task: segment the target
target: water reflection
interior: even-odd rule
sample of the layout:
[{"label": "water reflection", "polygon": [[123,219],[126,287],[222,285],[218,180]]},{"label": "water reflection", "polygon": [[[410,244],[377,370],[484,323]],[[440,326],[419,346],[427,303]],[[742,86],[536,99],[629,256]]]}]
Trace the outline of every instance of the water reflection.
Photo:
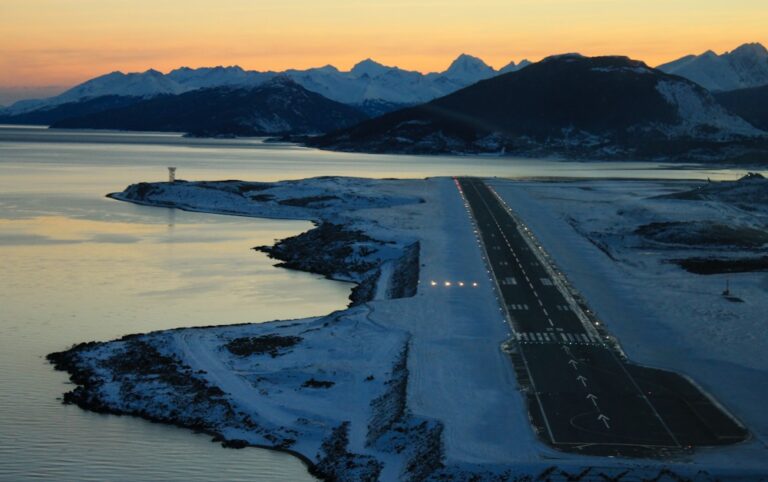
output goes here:
[{"label": "water reflection", "polygon": [[169,236],[173,231],[174,226],[175,228],[176,218],[176,210],[174,209],[168,209],[167,212],[167,224]]},{"label": "water reflection", "polygon": [[441,175],[469,175],[526,177],[555,176],[578,177],[628,177],[682,179],[732,179],[744,173],[744,169],[714,169],[707,166],[673,165],[654,162],[582,162],[491,156],[418,156],[378,155],[321,151],[283,144],[265,144],[257,139],[187,139],[177,134],[88,132],[79,131],[0,128],[0,148],[9,154],[5,161],[14,160],[23,164],[18,167],[3,161],[3,174],[24,178],[33,173],[36,178],[27,180],[38,185],[50,185],[47,174],[52,173],[65,177],[70,187],[81,186],[90,176],[84,167],[95,166],[102,171],[111,171],[113,181],[99,187],[103,190],[121,191],[128,183],[154,180],[167,181],[167,165],[178,166],[177,178],[186,180],[213,179],[280,180],[326,175],[349,175],[381,178],[392,177],[420,178]]},{"label": "water reflection", "polygon": [[168,480],[311,480],[301,462],[287,455],[256,449],[237,451],[222,449],[205,437],[127,417],[104,416],[61,405],[57,399],[67,388],[65,374],[53,371],[43,356],[82,341],[111,339],[130,333],[185,326],[248,322],[319,315],[344,307],[350,286],[307,274],[272,268],[273,261],[249,248],[309,229],[309,222],[259,220],[192,213],[130,205],[103,197],[147,171],[87,157],[110,154],[86,146],[75,157],[88,160],[85,165],[48,162],[57,158],[57,148],[37,150],[29,145],[0,146],[0,398],[0,480]]},{"label": "water reflection", "polygon": [[[155,480],[159,479],[210,480],[222,477],[235,480],[253,479],[300,480],[309,478],[301,463],[290,457],[254,449],[232,453],[183,430],[156,426],[131,418],[93,415],[72,407],[62,407],[56,399],[66,389],[64,373],[53,372],[41,357],[80,341],[113,339],[124,334],[176,327],[244,322],[319,315],[345,306],[349,286],[305,274],[272,268],[273,262],[250,247],[271,242],[273,236],[288,236],[311,227],[309,222],[253,220],[148,208],[110,201],[108,208],[117,212],[113,220],[87,215],[92,209],[79,209],[79,216],[10,216],[0,219],[0,255],[3,271],[0,287],[0,479],[19,480],[40,476],[49,480]],[[26,204],[23,196],[16,199],[19,206]]]}]

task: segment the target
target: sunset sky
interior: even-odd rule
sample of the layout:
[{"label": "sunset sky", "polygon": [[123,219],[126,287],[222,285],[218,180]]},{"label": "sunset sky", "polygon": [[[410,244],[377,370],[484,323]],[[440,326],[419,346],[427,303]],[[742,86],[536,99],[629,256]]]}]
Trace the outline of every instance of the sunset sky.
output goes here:
[{"label": "sunset sky", "polygon": [[421,71],[443,70],[462,51],[477,56],[498,69],[510,60],[537,59],[555,53],[574,51],[589,55],[626,54],[654,65],[690,53],[729,50],[745,42],[768,42],[768,3],[764,0],[435,0],[414,1],[390,0],[4,0],[0,1],[0,89],[14,87],[69,86],[110,71],[142,71],[152,67],[164,72],[180,66],[236,65],[259,70],[312,67],[331,63],[344,70],[367,56],[386,64]]}]

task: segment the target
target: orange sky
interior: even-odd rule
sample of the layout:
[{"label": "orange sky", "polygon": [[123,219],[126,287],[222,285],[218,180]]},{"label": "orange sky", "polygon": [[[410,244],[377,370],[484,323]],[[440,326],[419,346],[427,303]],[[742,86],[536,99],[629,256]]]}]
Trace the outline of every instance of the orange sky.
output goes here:
[{"label": "orange sky", "polygon": [[0,0],[0,87],[70,85],[113,70],[142,71],[150,67],[165,71],[181,66],[237,65],[258,70],[313,67],[331,63],[344,70],[367,56],[383,63],[421,71],[442,70],[462,51],[478,56],[498,69],[510,60],[537,59],[555,53],[575,51],[588,55],[626,54],[654,65],[687,54],[712,49],[720,52],[754,40],[768,45],[768,2],[761,0],[431,0],[420,1],[380,0]]}]

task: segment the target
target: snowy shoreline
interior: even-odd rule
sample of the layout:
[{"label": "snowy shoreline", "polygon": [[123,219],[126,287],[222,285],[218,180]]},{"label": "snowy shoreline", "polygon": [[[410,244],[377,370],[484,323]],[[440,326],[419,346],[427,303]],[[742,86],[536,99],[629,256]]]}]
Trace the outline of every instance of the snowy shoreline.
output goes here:
[{"label": "snowy shoreline", "polygon": [[[419,243],[404,237],[381,236],[383,240],[376,239],[359,229],[345,216],[356,209],[377,209],[424,202],[417,196],[361,196],[354,186],[348,196],[338,194],[345,184],[368,184],[376,181],[324,178],[309,181],[288,181],[286,186],[277,185],[277,192],[282,188],[288,193],[270,206],[261,203],[257,215],[271,218],[311,220],[316,227],[295,237],[283,240],[270,247],[254,247],[281,261],[280,266],[323,274],[329,279],[354,282],[349,309],[316,319],[285,321],[240,326],[253,328],[259,332],[324,321],[325,325],[357,306],[360,314],[366,317],[374,309],[364,304],[373,299],[395,299],[414,295],[418,278]],[[269,444],[234,437],[225,430],[216,430],[203,420],[172,416],[141,406],[137,408],[117,408],[118,403],[104,402],[104,393],[98,393],[105,375],[82,361],[80,355],[94,347],[105,348],[101,362],[108,364],[114,361],[115,344],[138,337],[143,343],[160,332],[126,337],[108,344],[84,343],[64,352],[52,354],[47,358],[59,369],[70,372],[72,380],[80,387],[65,395],[64,402],[77,404],[83,408],[99,412],[136,415],[152,421],[176,425],[209,434],[226,447],[241,448],[248,446],[273,449],[299,456],[311,473],[322,478],[337,478],[341,476],[333,465],[345,461],[345,472],[351,472],[350,460],[361,459],[363,467],[354,478],[377,479],[380,464],[373,464],[372,475],[367,475],[365,464],[371,458],[344,453],[327,454],[326,460],[313,459],[302,451],[289,448],[294,441],[290,439],[268,438],[274,434],[267,433]],[[228,207],[232,199],[218,199],[217,207],[201,207],[176,199],[172,202],[145,199],[156,186],[138,184],[121,193],[112,193],[107,197],[144,205],[176,208],[192,211],[245,216],[255,216],[252,212],[245,213]],[[217,183],[197,183],[207,201],[211,201],[211,193],[216,191],[225,198],[233,196],[238,204],[240,194],[270,190],[273,184]],[[213,386],[198,375],[202,370],[192,371],[169,351],[154,357],[160,359],[170,356],[173,376],[186,376],[187,385],[201,384],[208,391]],[[403,385],[400,420],[389,420],[381,430],[380,437],[395,423],[405,423],[405,394]],[[131,363],[142,366],[147,351],[157,347],[148,345]],[[335,384],[311,378],[307,381],[320,386]],[[188,186],[182,181],[172,186],[188,193]],[[222,327],[211,326],[204,330],[230,329],[233,325]],[[388,374],[381,369],[376,375],[382,378]],[[167,368],[155,366],[152,370],[161,372]],[[121,357],[126,358],[125,350],[117,349]],[[98,356],[93,353],[87,353],[92,360]],[[407,348],[407,337],[397,335],[404,340]],[[113,369],[110,375],[114,380],[115,374]],[[318,195],[319,192],[335,193]],[[262,197],[258,202],[268,201]]]},{"label": "snowy shoreline", "polygon": [[[85,410],[103,414],[137,416],[153,423],[158,423],[192,430],[196,433],[206,434],[212,437],[212,442],[221,442],[223,447],[239,449],[249,447],[264,449],[289,454],[300,460],[311,474],[315,474],[315,464],[302,453],[287,448],[277,447],[272,445],[248,443],[242,444],[237,441],[227,440],[221,433],[199,426],[193,426],[174,419],[155,417],[147,413],[138,413],[119,410],[103,404],[89,402],[87,399],[72,398],[72,392],[66,392],[61,400],[63,404],[74,404]],[[49,354],[46,358],[52,364],[56,370],[69,373],[71,381],[83,387],[83,391],[87,392],[91,389],[89,380],[95,377],[95,373],[90,373],[71,356],[98,342],[86,342],[74,346],[67,351]],[[128,335],[131,336],[140,336],[146,334]]]},{"label": "snowy shoreline", "polygon": [[[646,478],[671,473],[685,478],[701,472],[745,480],[766,469],[756,461],[740,472],[721,456],[708,463],[706,448],[691,457],[659,461],[598,458],[559,453],[542,444],[530,428],[526,406],[509,361],[500,346],[510,336],[506,323],[499,323],[492,283],[488,279],[469,220],[450,178],[405,181],[344,178],[320,178],[276,183],[211,182],[138,184],[110,197],[139,204],[245,216],[312,220],[316,228],[266,249],[293,268],[303,269],[367,287],[348,309],[313,319],[174,330],[129,336],[113,342],[84,344],[50,357],[79,387],[64,399],[95,411],[132,414],[213,434],[234,447],[250,446],[277,449],[300,457],[314,474],[327,478],[375,480],[478,477],[488,479],[557,475],[561,471],[576,480],[593,480],[599,472],[609,475],[627,471]],[[523,220],[553,221],[540,210],[550,200],[538,191],[563,189],[563,183],[493,181],[502,196],[512,196]],[[578,289],[585,286],[562,254],[564,248],[534,221],[529,225]],[[609,327],[638,362],[653,364],[657,360],[642,351],[636,358],[633,333],[609,322]],[[599,181],[566,182],[565,192],[590,193],[602,189]],[[589,219],[564,220],[557,235],[581,236],[576,227],[590,227]],[[441,286],[444,281],[479,281],[478,289]],[[673,193],[686,187],[655,182],[644,183]],[[254,352],[242,356],[229,349],[234,345],[256,347]],[[601,299],[597,299],[598,314],[613,318]],[[747,453],[753,456],[766,450],[750,442]],[[740,452],[738,445],[721,451],[726,456]],[[135,361],[129,369],[118,361],[126,357]],[[577,245],[582,253],[601,251]],[[587,303],[593,304],[592,292],[584,292]],[[184,392],[185,386],[197,386],[197,392]],[[212,390],[213,396],[197,396]]]}]

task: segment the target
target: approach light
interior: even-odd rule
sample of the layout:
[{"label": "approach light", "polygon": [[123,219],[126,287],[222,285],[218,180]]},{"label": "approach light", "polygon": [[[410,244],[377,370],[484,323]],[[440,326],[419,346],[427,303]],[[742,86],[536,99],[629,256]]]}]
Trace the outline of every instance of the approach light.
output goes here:
[{"label": "approach light", "polygon": [[430,282],[431,286],[436,286],[437,284],[437,282],[436,281],[432,281]]},{"label": "approach light", "polygon": [[445,281],[445,283],[444,283],[446,287],[450,287],[451,286],[451,282],[449,281]]}]

